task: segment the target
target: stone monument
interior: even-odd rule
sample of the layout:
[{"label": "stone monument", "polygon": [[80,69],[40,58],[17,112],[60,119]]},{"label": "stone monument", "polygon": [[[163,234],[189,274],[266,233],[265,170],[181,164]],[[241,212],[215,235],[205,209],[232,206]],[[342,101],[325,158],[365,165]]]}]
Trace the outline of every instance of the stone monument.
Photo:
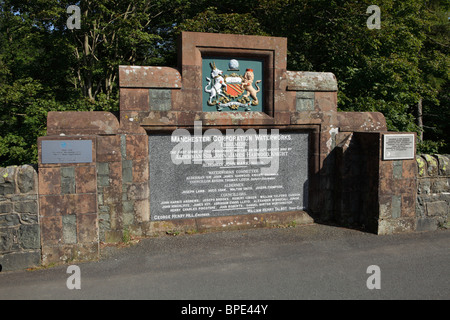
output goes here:
[{"label": "stone monument", "polygon": [[48,112],[47,136],[39,138],[39,198],[43,263],[97,259],[101,242],[120,242],[125,231],[140,237],[169,232],[191,232],[299,224],[333,220],[363,227],[377,234],[413,230],[416,191],[414,154],[415,148],[410,137],[400,141],[387,132],[385,117],[381,113],[337,112],[337,80],[332,73],[287,71],[287,38],[182,32],[178,46],[178,67],[119,66],[120,112],[117,116],[108,112]]}]

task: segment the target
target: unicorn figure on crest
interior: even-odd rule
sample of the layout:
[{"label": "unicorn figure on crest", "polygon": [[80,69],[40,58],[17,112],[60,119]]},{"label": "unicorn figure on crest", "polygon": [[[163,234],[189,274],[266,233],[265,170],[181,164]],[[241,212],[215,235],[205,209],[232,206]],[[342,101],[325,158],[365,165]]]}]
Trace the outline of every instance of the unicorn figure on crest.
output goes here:
[{"label": "unicorn figure on crest", "polygon": [[[223,71],[217,68],[215,64],[215,62],[209,64],[212,70],[211,73],[211,78],[213,78],[214,82],[214,83],[211,87],[212,81],[210,78],[206,77],[206,79],[208,83],[205,87],[204,91],[210,94],[210,96],[208,101],[208,105],[214,105],[218,102],[213,102],[213,99],[218,98],[221,96],[225,98],[227,98],[222,92],[222,87],[225,87],[225,91],[227,89],[227,85],[222,75]],[[210,87],[210,89],[207,88]]]}]

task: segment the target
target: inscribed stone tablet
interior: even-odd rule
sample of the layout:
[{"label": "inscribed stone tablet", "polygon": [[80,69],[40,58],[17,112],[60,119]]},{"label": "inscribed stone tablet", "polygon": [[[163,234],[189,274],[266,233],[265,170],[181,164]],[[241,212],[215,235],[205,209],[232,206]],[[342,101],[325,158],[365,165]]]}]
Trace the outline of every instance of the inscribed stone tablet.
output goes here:
[{"label": "inscribed stone tablet", "polygon": [[[308,133],[300,132],[282,132],[278,134],[236,134],[234,138],[229,135],[201,136],[200,141],[201,150],[194,148],[195,136],[185,136],[184,142],[189,141],[190,150],[176,151],[182,140],[170,135],[149,135],[150,208],[151,220],[164,220],[261,213],[295,211],[307,209],[308,187]],[[267,152],[264,152],[264,142],[260,138],[265,136]],[[214,143],[216,147],[215,152],[210,152]],[[257,152],[257,159],[251,157]],[[211,161],[212,155],[216,161]],[[255,148],[255,140],[258,144]]]},{"label": "inscribed stone tablet", "polygon": [[399,160],[414,159],[415,151],[415,138],[414,134],[390,134],[384,135],[383,154],[383,160]]}]

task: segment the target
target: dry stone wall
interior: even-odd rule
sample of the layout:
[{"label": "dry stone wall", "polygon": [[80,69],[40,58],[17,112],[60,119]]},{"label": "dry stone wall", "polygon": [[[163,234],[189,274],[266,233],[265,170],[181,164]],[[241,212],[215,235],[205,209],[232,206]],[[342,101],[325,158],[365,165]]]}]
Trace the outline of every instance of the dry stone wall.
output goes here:
[{"label": "dry stone wall", "polygon": [[417,231],[431,231],[443,227],[449,227],[450,189],[450,155],[431,155],[425,154],[416,157],[418,167],[417,200],[416,205]]},{"label": "dry stone wall", "polygon": [[37,173],[34,167],[27,165],[21,166],[12,166],[4,168],[0,168],[0,268],[4,271],[26,268],[39,265],[41,260],[40,241],[39,213],[38,200],[38,178]]}]

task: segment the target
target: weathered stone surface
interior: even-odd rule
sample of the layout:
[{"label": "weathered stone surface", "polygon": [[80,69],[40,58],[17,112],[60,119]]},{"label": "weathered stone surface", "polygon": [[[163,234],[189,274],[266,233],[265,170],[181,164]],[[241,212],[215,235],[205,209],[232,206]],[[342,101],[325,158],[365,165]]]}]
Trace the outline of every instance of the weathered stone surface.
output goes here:
[{"label": "weathered stone surface", "polygon": [[428,176],[437,176],[439,172],[439,168],[438,163],[436,158],[430,155],[426,154],[422,155],[422,156],[425,160],[427,163],[427,172]]},{"label": "weathered stone surface", "polygon": [[16,176],[17,166],[11,166],[4,168],[0,168],[0,195],[5,195],[14,194],[16,189]]},{"label": "weathered stone surface", "polygon": [[79,243],[93,243],[98,244],[98,221],[97,212],[92,214],[86,214],[78,215],[77,217],[79,221],[78,224],[78,239]]},{"label": "weathered stone surface", "polygon": [[417,231],[432,231],[441,226],[445,226],[448,222],[449,217],[450,195],[450,172],[448,171],[449,159],[448,155],[430,155],[425,154],[416,157],[418,181],[416,208],[417,218]]},{"label": "weathered stone surface", "polygon": [[139,88],[181,88],[181,76],[178,70],[168,67],[142,66],[119,66],[119,86],[128,88],[132,87]]},{"label": "weathered stone surface", "polygon": [[305,111],[313,111],[314,109],[314,92],[307,92],[297,91],[296,94],[296,110],[300,112]]},{"label": "weathered stone surface", "polygon": [[8,214],[4,214],[0,215],[0,227],[11,226],[16,226],[20,224],[20,220],[19,215],[18,215],[14,213],[10,213]]},{"label": "weathered stone surface", "polygon": [[426,173],[427,171],[426,162],[420,155],[416,155],[416,160],[418,168],[418,176],[420,177],[422,177],[427,174]]},{"label": "weathered stone surface", "polygon": [[145,88],[120,88],[120,106],[121,110],[147,111],[149,111],[149,89]]},{"label": "weathered stone surface", "polygon": [[378,234],[381,235],[395,234],[398,233],[413,232],[415,229],[415,218],[400,218],[398,219],[385,219],[379,220],[378,225]]},{"label": "weathered stone surface", "polygon": [[37,191],[35,190],[34,190],[37,184],[37,175],[36,171],[32,166],[28,165],[23,165],[18,168],[17,181],[18,187],[20,192],[23,193],[27,193],[33,191]]},{"label": "weathered stone surface", "polygon": [[97,136],[97,162],[104,162],[121,161],[121,139],[119,135],[110,135],[106,136]]},{"label": "weathered stone surface", "polygon": [[53,246],[47,246],[42,248],[42,264],[47,265],[55,263],[59,264],[62,263],[72,263],[80,261],[96,261],[99,257],[99,247],[98,243],[88,243],[84,244],[68,244]]},{"label": "weathered stone surface", "polygon": [[302,72],[286,71],[287,79],[287,90],[302,91],[337,91],[338,89],[337,80],[334,74],[330,73],[320,72]]},{"label": "weathered stone surface", "polygon": [[40,233],[37,198],[37,176],[36,171],[32,166],[26,165],[21,166],[13,166],[5,168],[0,168],[0,188],[4,193],[0,199],[0,263],[4,270],[16,270],[37,265],[40,260]]},{"label": "weathered stone surface", "polygon": [[38,205],[37,201],[22,201],[20,202],[15,202],[14,204],[14,208],[15,212],[20,213],[24,213],[37,214],[38,212]]},{"label": "weathered stone surface", "polygon": [[39,194],[42,195],[61,194],[61,168],[57,167],[52,167],[50,168],[39,168]]},{"label": "weathered stone surface", "polygon": [[10,213],[12,212],[13,204],[9,202],[1,202],[0,205],[0,214],[3,213]]},{"label": "weathered stone surface", "polygon": [[104,134],[116,134],[119,128],[119,123],[116,117],[112,113],[99,111],[90,111],[82,112],[74,111],[54,112],[48,112],[47,121],[47,136],[64,134],[68,135],[72,134],[77,135]]},{"label": "weathered stone surface", "polygon": [[75,168],[73,167],[65,167],[61,168],[61,193],[66,194],[71,194],[75,193]]},{"label": "weathered stone surface", "polygon": [[30,225],[21,225],[19,229],[19,242],[22,248],[27,249],[39,249],[40,247],[40,229],[38,224],[34,224]]},{"label": "weathered stone surface", "polygon": [[62,216],[62,227],[63,239],[64,243],[68,244],[72,244],[77,242],[77,222],[76,215],[72,214],[70,215],[66,215]]},{"label": "weathered stone surface", "polygon": [[427,213],[428,216],[447,216],[448,212],[448,208],[449,206],[447,202],[443,201],[436,201],[434,202],[430,202],[426,203]]},{"label": "weathered stone surface", "polygon": [[75,177],[76,193],[96,193],[97,191],[96,170],[96,166],[76,166],[75,169]]},{"label": "weathered stone surface", "polygon": [[438,154],[434,156],[437,158],[438,162],[439,171],[439,175],[446,176],[450,176],[450,157],[447,155],[438,155]]},{"label": "weathered stone surface", "polygon": [[417,220],[416,232],[417,231],[433,231],[437,230],[438,226],[438,223],[436,219],[432,218],[419,217]]},{"label": "weathered stone surface", "polygon": [[32,267],[40,266],[41,255],[39,250],[34,251],[20,252],[9,253],[4,255],[0,255],[0,264],[2,268],[2,271],[10,271],[24,269]]},{"label": "weathered stone surface", "polygon": [[340,131],[347,132],[383,132],[387,131],[387,126],[385,118],[383,114],[378,112],[337,112],[337,117],[339,125]]},{"label": "weathered stone surface", "polygon": [[431,184],[431,193],[446,193],[450,192],[450,182],[448,178],[440,177],[433,180]]},{"label": "weathered stone surface", "polygon": [[172,90],[166,89],[156,89],[152,88],[154,89],[149,89],[149,100],[150,110],[159,111],[168,111],[171,109],[172,101]]}]

